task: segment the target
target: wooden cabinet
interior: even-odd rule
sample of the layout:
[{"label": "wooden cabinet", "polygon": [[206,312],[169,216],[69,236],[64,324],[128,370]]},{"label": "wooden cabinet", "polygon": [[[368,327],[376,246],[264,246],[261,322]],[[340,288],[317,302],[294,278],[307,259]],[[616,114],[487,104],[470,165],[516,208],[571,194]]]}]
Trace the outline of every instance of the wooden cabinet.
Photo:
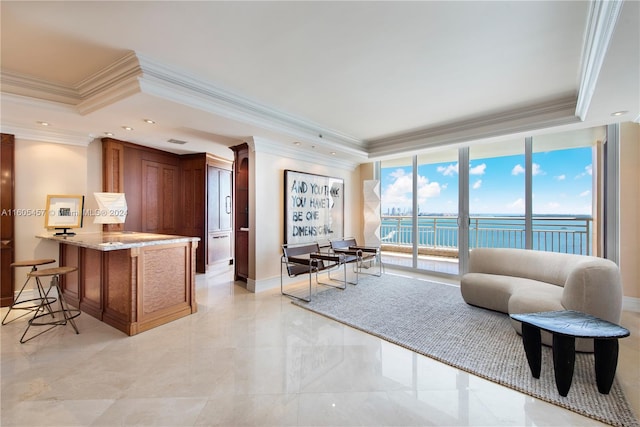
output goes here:
[{"label": "wooden cabinet", "polygon": [[205,229],[206,201],[207,186],[206,169],[206,155],[204,154],[182,156],[180,164],[181,174],[181,229],[179,234],[189,236],[199,237],[201,239],[196,252],[196,260],[197,272],[202,273],[206,272],[206,257],[207,245]]},{"label": "wooden cabinet", "polygon": [[235,154],[234,171],[235,176],[234,199],[234,209],[235,219],[234,223],[235,245],[235,279],[246,281],[249,276],[249,184],[249,149],[247,143],[237,146],[231,147]]},{"label": "wooden cabinet", "polygon": [[83,312],[96,318],[129,335],[133,335],[196,312],[197,308],[195,292],[195,249],[199,242],[187,237],[157,235],[158,240],[142,240],[142,245],[129,248],[125,239],[136,239],[136,233],[121,235],[124,242],[123,249],[108,250],[98,245],[99,249],[84,241],[60,240],[60,265],[74,266],[79,269],[63,276],[61,282],[65,298],[69,304],[77,307]]},{"label": "wooden cabinet", "polygon": [[180,181],[177,165],[166,164],[154,161],[142,160],[142,231],[147,232],[161,234],[176,234],[178,230],[177,216],[178,206],[177,202],[180,194]]},{"label": "wooden cabinet", "polygon": [[0,224],[0,307],[8,306],[12,304],[14,300],[14,269],[10,267],[14,260],[15,245],[14,220],[14,183],[15,179],[14,170],[14,135],[1,134],[0,157],[0,170],[2,178],[0,181],[0,207],[2,214]]},{"label": "wooden cabinet", "polygon": [[[127,198],[128,214],[124,225],[118,225],[117,231],[143,231],[153,233],[199,237],[200,241],[196,253],[196,271],[203,274],[210,265],[228,263],[232,258],[232,200],[231,196],[232,176],[232,161],[204,153],[179,155],[108,138],[103,138],[103,192],[124,192]],[[114,231],[114,228],[105,227],[104,231]]]},{"label": "wooden cabinet", "polygon": [[231,192],[232,162],[206,153],[199,153],[180,156],[181,184],[181,211],[182,222],[179,234],[200,237],[201,241],[196,253],[197,272],[204,273],[210,266],[228,264],[232,258],[231,251],[231,211],[232,207]]},{"label": "wooden cabinet", "polygon": [[102,231],[141,231],[165,234],[175,234],[179,232],[181,214],[180,196],[182,183],[180,177],[180,156],[170,153],[109,138],[103,138],[103,192],[124,192],[127,200],[128,212],[124,225],[114,226],[105,226]]},{"label": "wooden cabinet", "polygon": [[[125,192],[124,185],[124,148],[123,144],[116,140],[105,138],[102,145],[103,165],[102,171],[103,187],[103,191],[119,193]],[[103,231],[124,231],[124,224],[103,224]]]}]

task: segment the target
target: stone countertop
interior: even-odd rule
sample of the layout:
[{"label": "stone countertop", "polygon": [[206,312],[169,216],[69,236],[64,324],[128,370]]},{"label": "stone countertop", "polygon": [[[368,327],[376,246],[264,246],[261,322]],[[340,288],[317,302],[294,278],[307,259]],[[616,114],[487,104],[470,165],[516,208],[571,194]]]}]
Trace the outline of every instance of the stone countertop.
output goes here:
[{"label": "stone countertop", "polygon": [[102,251],[120,250],[146,246],[190,242],[198,242],[200,238],[194,237],[171,235],[137,232],[101,232],[79,233],[72,236],[57,236],[52,233],[37,235],[37,238],[56,241],[62,243]]}]

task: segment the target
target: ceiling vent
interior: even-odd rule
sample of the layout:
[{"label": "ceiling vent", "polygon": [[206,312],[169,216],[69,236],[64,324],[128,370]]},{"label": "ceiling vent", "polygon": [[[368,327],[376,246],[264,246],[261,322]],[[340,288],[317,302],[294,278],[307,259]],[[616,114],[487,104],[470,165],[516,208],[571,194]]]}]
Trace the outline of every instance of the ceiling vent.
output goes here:
[{"label": "ceiling vent", "polygon": [[183,145],[187,143],[187,141],[180,140],[176,139],[169,139],[167,142],[180,145]]}]

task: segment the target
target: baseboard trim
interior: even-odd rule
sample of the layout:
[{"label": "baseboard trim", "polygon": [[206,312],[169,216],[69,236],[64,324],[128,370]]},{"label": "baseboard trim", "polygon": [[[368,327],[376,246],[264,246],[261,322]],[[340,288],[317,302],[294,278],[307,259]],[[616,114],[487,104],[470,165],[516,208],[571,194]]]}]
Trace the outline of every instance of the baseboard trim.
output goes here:
[{"label": "baseboard trim", "polygon": [[622,307],[624,311],[634,312],[636,313],[640,313],[640,298],[627,297],[623,297],[623,303]]},{"label": "baseboard trim", "polygon": [[[277,276],[266,279],[261,280],[257,280],[249,279],[247,285],[248,290],[255,293],[262,292],[274,289],[280,287],[280,278],[281,277]],[[300,283],[300,277],[293,280],[287,277],[283,277],[283,282],[285,286],[291,284]]]}]

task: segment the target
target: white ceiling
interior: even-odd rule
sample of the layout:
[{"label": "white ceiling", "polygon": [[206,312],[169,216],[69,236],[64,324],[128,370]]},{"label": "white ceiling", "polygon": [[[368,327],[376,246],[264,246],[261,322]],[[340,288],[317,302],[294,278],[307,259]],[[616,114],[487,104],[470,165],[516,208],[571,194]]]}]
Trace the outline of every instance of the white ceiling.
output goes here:
[{"label": "white ceiling", "polygon": [[[577,1],[311,2],[181,2],[159,1],[123,2],[74,1],[66,2],[1,1],[2,130],[35,138],[40,134],[58,142],[91,140],[113,131],[115,138],[178,152],[206,150],[229,158],[227,148],[252,137],[281,144],[284,151],[313,150],[318,156],[335,156],[357,162],[440,145],[560,127],[580,127],[640,119],[640,3],[628,0],[619,10],[607,4]],[[166,143],[169,138],[189,141],[180,147]],[[52,123],[45,131],[35,123],[39,120]],[[627,114],[613,119],[611,112],[626,110]],[[143,118],[156,120],[155,126],[144,123]]]}]

